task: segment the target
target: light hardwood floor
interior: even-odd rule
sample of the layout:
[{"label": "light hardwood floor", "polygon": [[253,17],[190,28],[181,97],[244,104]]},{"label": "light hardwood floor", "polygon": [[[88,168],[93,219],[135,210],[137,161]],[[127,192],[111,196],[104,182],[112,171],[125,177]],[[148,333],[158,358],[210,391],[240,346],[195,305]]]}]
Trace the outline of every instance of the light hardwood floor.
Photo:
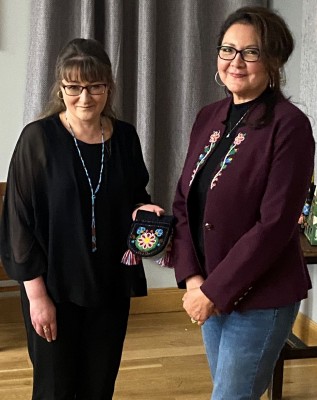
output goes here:
[{"label": "light hardwood floor", "polygon": [[[131,315],[121,366],[117,382],[114,400],[209,400],[212,385],[210,379],[199,328],[195,325],[191,324],[184,312],[169,312],[165,313],[143,314]],[[0,400],[29,400],[31,396],[32,372],[31,365],[27,354],[24,329],[21,322],[0,323]],[[284,400],[317,400],[317,359],[312,360],[294,360],[286,362],[284,382]],[[261,399],[267,399],[266,395]]]}]

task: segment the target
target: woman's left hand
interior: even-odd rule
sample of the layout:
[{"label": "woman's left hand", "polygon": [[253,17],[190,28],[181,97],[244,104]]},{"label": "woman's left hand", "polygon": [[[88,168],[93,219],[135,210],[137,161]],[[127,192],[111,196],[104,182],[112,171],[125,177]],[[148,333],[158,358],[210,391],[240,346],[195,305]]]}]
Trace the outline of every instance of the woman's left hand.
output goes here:
[{"label": "woman's left hand", "polygon": [[150,204],[144,204],[137,208],[133,211],[132,216],[133,220],[135,220],[137,211],[139,210],[143,210],[156,213],[156,215],[160,216],[161,215],[165,213],[165,210],[159,206],[158,205]]},{"label": "woman's left hand", "polygon": [[216,307],[214,303],[208,298],[204,294],[199,287],[192,289],[188,290],[183,297],[183,307],[186,311],[189,316],[192,320],[192,322],[196,321],[199,325],[203,325],[206,320],[211,316],[220,315],[220,311]]}]

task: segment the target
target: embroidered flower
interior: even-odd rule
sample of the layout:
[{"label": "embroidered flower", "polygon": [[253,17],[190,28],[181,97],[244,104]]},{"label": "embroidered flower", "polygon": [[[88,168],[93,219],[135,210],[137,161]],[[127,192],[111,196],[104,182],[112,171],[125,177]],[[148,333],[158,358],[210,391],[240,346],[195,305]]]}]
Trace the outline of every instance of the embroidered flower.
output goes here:
[{"label": "embroidered flower", "polygon": [[226,169],[232,162],[233,161],[233,157],[238,151],[237,145],[238,147],[245,139],[246,134],[241,132],[235,137],[234,141],[230,147],[228,151],[220,165],[220,167],[218,171],[214,176],[212,180],[210,185],[210,189],[214,188],[218,182],[219,178],[222,174],[222,171]]},{"label": "embroidered flower", "polygon": [[214,131],[211,135],[209,141],[210,143],[214,143],[219,139],[220,135],[220,131]]},{"label": "embroidered flower", "polygon": [[147,232],[142,233],[142,235],[138,236],[135,243],[136,247],[140,250],[147,251],[149,251],[155,247],[156,247],[158,240],[157,236],[154,233],[150,231],[145,231]]},{"label": "embroidered flower", "polygon": [[218,180],[221,175],[221,172],[218,172],[220,173],[216,176],[215,177],[212,181],[211,184],[211,189],[215,186],[216,186]]},{"label": "embroidered flower", "polygon": [[163,231],[160,227],[159,229],[157,229],[156,228],[155,233],[157,237],[161,237],[163,235]]},{"label": "embroidered flower", "polygon": [[204,152],[199,155],[198,160],[194,169],[192,173],[190,183],[189,181],[189,185],[190,187],[196,174],[200,166],[204,163],[212,149],[214,148],[216,143],[220,136],[220,131],[213,131],[213,132],[210,136],[209,141],[210,145],[204,146]]},{"label": "embroidered flower", "polygon": [[137,234],[139,235],[143,233],[146,229],[145,227],[139,227],[137,230]]},{"label": "embroidered flower", "polygon": [[234,142],[235,145],[240,145],[242,142],[243,141],[245,140],[245,134],[241,133],[240,133],[235,137]]}]

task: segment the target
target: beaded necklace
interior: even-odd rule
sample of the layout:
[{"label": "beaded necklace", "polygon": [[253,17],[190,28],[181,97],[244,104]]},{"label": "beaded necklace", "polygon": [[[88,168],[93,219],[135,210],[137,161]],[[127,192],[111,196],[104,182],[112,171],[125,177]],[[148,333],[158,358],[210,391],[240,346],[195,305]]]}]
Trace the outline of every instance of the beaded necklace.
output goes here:
[{"label": "beaded necklace", "polygon": [[89,183],[91,194],[92,217],[91,227],[92,241],[92,252],[95,252],[97,250],[96,243],[96,237],[95,214],[95,201],[96,195],[100,188],[101,181],[104,164],[104,150],[105,146],[104,141],[104,129],[101,122],[100,124],[101,130],[102,149],[101,160],[101,164],[98,183],[95,189],[93,189],[90,177],[86,166],[80,150],[78,144],[76,137],[66,115],[66,120],[68,124],[70,132],[72,135],[82,164]]}]

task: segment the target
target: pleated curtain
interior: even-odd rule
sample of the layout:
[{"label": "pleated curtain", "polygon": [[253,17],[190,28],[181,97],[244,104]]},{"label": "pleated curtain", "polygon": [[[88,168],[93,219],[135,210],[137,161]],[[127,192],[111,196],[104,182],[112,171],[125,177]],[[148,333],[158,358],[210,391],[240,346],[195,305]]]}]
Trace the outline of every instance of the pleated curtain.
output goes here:
[{"label": "pleated curtain", "polygon": [[145,159],[150,175],[149,189],[154,201],[160,204],[170,211],[177,181],[180,174],[187,148],[190,130],[197,113],[201,107],[224,96],[224,90],[215,84],[217,35],[221,24],[228,14],[241,6],[252,5],[268,6],[268,1],[264,0],[247,1],[229,0],[31,0],[31,28],[24,116],[24,123],[30,122],[40,113],[47,100],[49,91],[54,79],[54,67],[57,55],[62,47],[70,40],[76,37],[95,38],[103,44],[111,59],[117,85],[116,112],[118,117],[134,124],[140,136]]}]

